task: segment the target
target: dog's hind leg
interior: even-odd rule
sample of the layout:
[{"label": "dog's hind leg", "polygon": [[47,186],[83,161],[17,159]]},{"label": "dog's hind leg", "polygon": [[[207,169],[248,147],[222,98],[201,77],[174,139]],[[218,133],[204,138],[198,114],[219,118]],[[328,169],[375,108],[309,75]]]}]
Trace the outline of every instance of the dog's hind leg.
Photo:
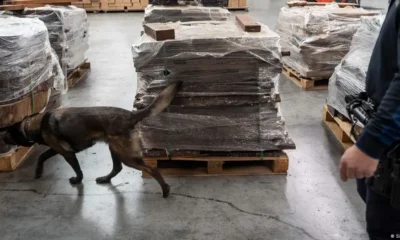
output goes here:
[{"label": "dog's hind leg", "polygon": [[140,138],[138,132],[133,132],[131,135],[127,136],[109,137],[109,142],[110,148],[114,150],[118,155],[123,163],[128,166],[145,172],[149,174],[157,180],[160,185],[162,189],[164,198],[168,197],[170,189],[170,186],[165,182],[158,169],[147,166],[143,160],[142,153],[142,148]]},{"label": "dog's hind leg", "polygon": [[147,173],[157,180],[161,187],[163,192],[163,197],[166,198],[169,196],[170,190],[170,186],[167,184],[157,168],[151,167],[145,164],[145,163],[142,158],[134,158],[130,161],[125,161],[124,164],[126,164],[126,165],[145,172]]},{"label": "dog's hind leg", "polygon": [[37,179],[41,177],[42,175],[44,162],[50,158],[58,154],[59,153],[50,148],[48,150],[41,154],[38,160],[35,173],[35,178]]},{"label": "dog's hind leg", "polygon": [[77,176],[75,177],[71,177],[69,180],[71,184],[77,184],[81,183],[83,178],[83,174],[81,170],[80,166],[75,154],[73,153],[64,153],[62,154],[67,162],[68,162],[75,172]]},{"label": "dog's hind leg", "polygon": [[102,177],[98,177],[96,180],[97,183],[109,183],[113,177],[115,177],[122,169],[122,164],[117,152],[113,151],[111,147],[110,146],[110,150],[113,163],[113,168],[111,172],[107,175]]}]

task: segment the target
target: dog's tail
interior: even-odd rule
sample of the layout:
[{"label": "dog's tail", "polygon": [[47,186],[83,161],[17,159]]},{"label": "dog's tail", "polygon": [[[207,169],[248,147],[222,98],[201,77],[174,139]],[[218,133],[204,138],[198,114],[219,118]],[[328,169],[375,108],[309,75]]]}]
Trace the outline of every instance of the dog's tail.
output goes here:
[{"label": "dog's tail", "polygon": [[162,91],[160,93],[153,101],[149,106],[144,109],[137,112],[136,116],[140,117],[139,118],[138,120],[145,119],[143,118],[154,116],[165,110],[170,104],[179,90],[182,84],[183,83],[179,81],[168,86]]}]

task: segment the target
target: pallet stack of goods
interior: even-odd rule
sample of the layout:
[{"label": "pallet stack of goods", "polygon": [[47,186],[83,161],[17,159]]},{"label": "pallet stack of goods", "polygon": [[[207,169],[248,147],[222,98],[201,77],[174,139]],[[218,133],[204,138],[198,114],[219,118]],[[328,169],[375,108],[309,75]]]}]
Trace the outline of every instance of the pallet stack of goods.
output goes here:
[{"label": "pallet stack of goods", "polygon": [[72,87],[76,84],[78,79],[74,77],[75,71],[82,71],[81,77],[83,77],[87,72],[90,66],[86,59],[85,54],[89,47],[88,42],[88,21],[86,12],[83,9],[72,6],[44,6],[46,7],[34,8],[28,8],[23,11],[23,17],[28,18],[37,18],[44,22],[49,32],[49,38],[51,46],[56,52],[63,72],[66,77],[65,81],[65,86]]},{"label": "pallet stack of goods", "polygon": [[[361,92],[365,91],[366,80],[366,76],[373,49],[385,17],[381,15],[377,16],[365,17],[361,17],[361,25],[360,27],[354,36],[351,44],[349,53],[345,56],[341,62],[336,68],[334,73],[330,79],[329,84],[329,94],[327,100],[328,105],[324,107],[324,120],[327,125],[332,131],[342,144],[346,148],[352,145],[355,140],[350,134],[351,125],[348,119],[348,115],[346,109],[345,96],[350,95],[356,95]],[[358,128],[358,132],[360,132],[361,128]]]},{"label": "pallet stack of goods", "polygon": [[[49,41],[48,32],[46,27],[43,22],[37,19],[27,19],[4,15],[0,15],[0,20],[2,23],[0,26],[0,55],[1,59],[0,64],[0,129],[3,129],[21,121],[26,117],[41,111],[46,108],[49,98],[50,87],[57,86],[64,84],[61,71],[57,77],[53,73],[55,67],[58,63],[56,55],[52,51]],[[15,169],[31,149],[17,146],[11,147],[3,142],[4,132],[0,132],[0,171],[10,171]]]},{"label": "pallet stack of goods", "polygon": [[149,0],[149,4],[154,5],[176,6],[183,5],[199,6],[212,7],[222,7],[230,9],[247,9],[247,0]]},{"label": "pallet stack of goods", "polygon": [[294,144],[286,132],[284,122],[280,116],[278,106],[279,98],[277,83],[282,69],[279,36],[267,27],[251,21],[247,16],[239,16],[237,21],[208,21],[184,23],[153,23],[145,25],[145,34],[133,47],[134,64],[137,72],[138,87],[134,107],[140,109],[147,107],[161,90],[171,82],[182,81],[182,88],[166,111],[153,118],[141,122],[139,128],[141,132],[146,162],[151,165],[158,166],[164,175],[245,175],[273,173],[278,174],[286,173],[288,165],[288,158],[281,150],[295,148]]},{"label": "pallet stack of goods", "polygon": [[180,22],[199,21],[224,21],[228,20],[231,16],[230,12],[226,9],[218,7],[187,6],[167,6],[149,5],[145,10],[144,23],[160,23],[175,22],[182,21]]},{"label": "pallet stack of goods", "polygon": [[63,6],[67,6],[72,5],[72,2],[78,2],[80,1],[62,0],[7,0],[3,2],[5,5],[0,6],[0,10],[7,10],[11,11],[16,10],[22,10],[25,8],[31,8],[42,7],[46,5]]},{"label": "pallet stack of goods", "polygon": [[84,0],[81,2],[77,2],[71,3],[75,6],[85,9],[86,11],[93,12],[104,11],[102,12],[121,11],[143,11],[144,9],[148,4],[148,0]]},{"label": "pallet stack of goods", "polygon": [[139,11],[137,10],[143,11],[143,10],[148,4],[148,0],[100,0],[101,8],[101,10],[106,12],[109,11],[118,11],[125,10],[130,11],[128,10],[135,11]]},{"label": "pallet stack of goods", "polygon": [[[72,2],[72,5],[77,7],[82,8],[86,11],[91,12],[99,12],[101,9],[101,5],[100,0],[84,0],[80,1],[76,1]],[[115,1],[110,1],[110,3],[115,3]],[[108,2],[107,3],[108,5]]]},{"label": "pallet stack of goods", "polygon": [[282,47],[290,51],[290,57],[284,58],[284,72],[292,80],[302,87],[307,90],[327,89],[328,85],[328,80],[333,73],[335,68],[349,51],[352,38],[360,26],[362,16],[376,15],[377,13],[358,8],[351,7],[342,8],[337,3],[333,3],[325,6],[290,6],[282,8],[278,20],[276,29],[278,33],[282,38],[281,42]]}]

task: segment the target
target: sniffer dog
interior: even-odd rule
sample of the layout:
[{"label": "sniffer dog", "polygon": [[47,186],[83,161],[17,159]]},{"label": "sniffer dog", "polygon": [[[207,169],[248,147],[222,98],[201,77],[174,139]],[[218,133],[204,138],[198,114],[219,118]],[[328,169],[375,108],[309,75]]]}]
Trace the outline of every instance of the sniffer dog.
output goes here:
[{"label": "sniffer dog", "polygon": [[92,146],[97,142],[102,141],[108,143],[113,163],[112,171],[108,175],[100,177],[96,179],[96,183],[107,183],[122,170],[122,163],[130,167],[146,172],[155,178],[161,186],[164,198],[168,197],[170,188],[157,169],[146,165],[142,157],[142,148],[139,133],[135,126],[140,121],[147,117],[156,115],[168,107],[182,83],[177,82],[170,85],[163,90],[148,107],[142,110],[132,112],[127,110],[111,107],[62,108],[43,113],[37,114],[26,118],[21,122],[14,125],[8,128],[5,137],[5,142],[12,145],[31,146],[36,143],[46,145],[51,148],[39,157],[37,165],[35,178],[40,178],[42,174],[44,162],[48,159],[58,154],[62,155],[76,173],[76,177],[69,178],[70,184],[76,184],[81,183],[83,176],[79,163],[75,154]]}]

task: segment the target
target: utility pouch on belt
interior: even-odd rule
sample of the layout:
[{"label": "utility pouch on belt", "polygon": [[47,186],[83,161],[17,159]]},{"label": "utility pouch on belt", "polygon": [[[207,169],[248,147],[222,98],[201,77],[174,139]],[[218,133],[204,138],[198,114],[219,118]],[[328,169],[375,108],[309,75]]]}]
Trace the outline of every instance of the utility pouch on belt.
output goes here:
[{"label": "utility pouch on belt", "polygon": [[396,158],[398,159],[393,159],[393,166],[392,179],[393,177],[391,196],[391,203],[394,208],[400,209],[400,159]]}]

